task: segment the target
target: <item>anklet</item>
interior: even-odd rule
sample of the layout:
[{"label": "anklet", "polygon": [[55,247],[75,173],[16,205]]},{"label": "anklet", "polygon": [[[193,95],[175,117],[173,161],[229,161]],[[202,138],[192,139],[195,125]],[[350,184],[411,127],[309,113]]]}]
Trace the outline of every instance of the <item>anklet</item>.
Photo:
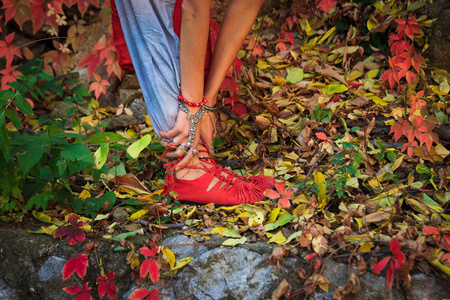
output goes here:
[{"label": "anklet", "polygon": [[212,112],[214,112],[218,109],[214,106],[210,106],[206,104],[205,104],[202,106],[206,109],[205,110]]},{"label": "anklet", "polygon": [[204,96],[200,102],[193,102],[186,100],[181,93],[178,97],[178,100],[182,102],[191,107],[199,107],[205,105],[207,101],[207,100]]},{"label": "anklet", "polygon": [[205,111],[203,105],[197,113],[193,114],[192,114],[188,108],[186,103],[182,102],[179,103],[180,108],[183,112],[187,113],[187,120],[190,120],[189,129],[188,141],[186,145],[186,146],[189,150],[193,145],[195,135],[196,131],[196,127],[198,123],[203,116]]}]

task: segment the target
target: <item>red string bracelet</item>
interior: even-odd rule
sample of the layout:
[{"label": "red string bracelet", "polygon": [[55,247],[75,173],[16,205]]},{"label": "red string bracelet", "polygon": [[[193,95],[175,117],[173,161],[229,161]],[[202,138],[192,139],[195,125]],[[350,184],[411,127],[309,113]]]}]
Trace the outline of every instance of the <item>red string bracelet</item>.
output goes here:
[{"label": "red string bracelet", "polygon": [[181,93],[178,97],[178,100],[183,102],[189,106],[192,107],[199,107],[205,105],[207,101],[206,97],[203,97],[201,101],[199,102],[193,102],[186,100]]}]

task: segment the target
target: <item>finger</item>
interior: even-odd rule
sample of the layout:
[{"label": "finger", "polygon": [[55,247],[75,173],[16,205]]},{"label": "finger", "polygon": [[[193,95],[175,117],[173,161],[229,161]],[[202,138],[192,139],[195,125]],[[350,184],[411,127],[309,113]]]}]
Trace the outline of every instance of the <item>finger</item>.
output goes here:
[{"label": "finger", "polygon": [[178,163],[175,170],[177,171],[183,168],[189,164],[193,161],[193,157],[192,150],[188,151],[184,158],[179,162]]},{"label": "finger", "polygon": [[177,127],[174,127],[174,128],[166,132],[161,131],[159,132],[160,136],[164,138],[169,139],[177,135],[179,131]]},{"label": "finger", "polygon": [[181,132],[176,136],[175,136],[173,140],[174,144],[178,146],[179,145],[183,143],[185,143],[185,140],[186,142],[188,136],[187,132]]},{"label": "finger", "polygon": [[182,157],[186,155],[186,150],[185,152],[184,148],[180,147],[179,146],[175,152],[174,152],[177,157]]}]

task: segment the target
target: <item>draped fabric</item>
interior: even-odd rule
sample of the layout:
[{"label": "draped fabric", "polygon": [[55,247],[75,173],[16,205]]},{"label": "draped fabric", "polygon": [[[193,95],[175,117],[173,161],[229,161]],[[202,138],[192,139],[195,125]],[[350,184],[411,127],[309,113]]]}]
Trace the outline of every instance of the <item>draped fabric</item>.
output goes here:
[{"label": "draped fabric", "polygon": [[[155,131],[159,136],[159,130],[168,131],[174,127],[179,108],[177,98],[180,93],[180,68],[179,57],[180,53],[179,38],[181,29],[182,9],[181,11],[182,0],[111,0],[114,39],[120,66],[127,72],[135,71],[142,91],[151,122]],[[209,39],[205,61],[205,75],[209,67],[211,55],[211,39]]]}]

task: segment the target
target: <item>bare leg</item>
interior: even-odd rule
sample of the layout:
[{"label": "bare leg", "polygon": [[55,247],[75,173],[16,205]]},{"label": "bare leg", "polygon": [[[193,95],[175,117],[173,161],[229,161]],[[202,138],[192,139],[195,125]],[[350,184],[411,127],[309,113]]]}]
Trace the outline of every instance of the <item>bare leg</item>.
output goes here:
[{"label": "bare leg", "polygon": [[[207,104],[211,106],[215,105],[218,92],[227,72],[228,71],[251,28],[264,0],[233,0],[227,10],[217,38],[209,71],[205,86],[204,94],[208,101]],[[208,152],[212,155],[212,143],[214,136],[213,130],[215,125],[214,113],[209,113],[202,118],[204,119],[201,125],[201,136],[205,144],[208,148]]]},{"label": "bare leg", "polygon": [[204,93],[209,105],[215,105],[217,95],[221,85],[243,42],[251,28],[264,0],[233,0],[227,10],[217,38],[213,54],[210,70],[206,81]]}]

